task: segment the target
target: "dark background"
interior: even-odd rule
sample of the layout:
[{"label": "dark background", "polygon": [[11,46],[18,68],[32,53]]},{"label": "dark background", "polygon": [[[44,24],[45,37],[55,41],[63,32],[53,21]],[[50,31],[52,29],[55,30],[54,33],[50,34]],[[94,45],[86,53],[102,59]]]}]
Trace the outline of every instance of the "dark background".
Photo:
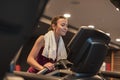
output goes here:
[{"label": "dark background", "polygon": [[46,4],[48,0],[1,0],[0,3],[0,79],[2,80],[6,72],[9,72],[9,67],[10,63],[15,55],[16,55],[20,47],[28,41],[32,34],[35,26],[38,20],[38,18],[40,18],[44,10]]}]

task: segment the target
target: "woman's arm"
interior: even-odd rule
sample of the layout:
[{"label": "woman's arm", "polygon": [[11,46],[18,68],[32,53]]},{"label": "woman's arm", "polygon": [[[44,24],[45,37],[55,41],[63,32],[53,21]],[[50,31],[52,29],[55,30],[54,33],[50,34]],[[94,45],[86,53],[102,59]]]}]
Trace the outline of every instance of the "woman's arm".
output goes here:
[{"label": "woman's arm", "polygon": [[44,67],[38,63],[35,59],[37,56],[39,52],[39,51],[44,44],[45,40],[44,42],[44,36],[40,36],[36,41],[31,51],[30,52],[29,56],[28,54],[27,63],[29,64],[33,67],[37,69],[38,70],[42,70]]}]

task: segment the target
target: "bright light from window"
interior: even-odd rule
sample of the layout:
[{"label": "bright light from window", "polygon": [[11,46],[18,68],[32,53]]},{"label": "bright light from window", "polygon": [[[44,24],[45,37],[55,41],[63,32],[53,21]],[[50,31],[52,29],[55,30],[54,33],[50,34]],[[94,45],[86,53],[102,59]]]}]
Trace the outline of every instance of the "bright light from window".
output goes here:
[{"label": "bright light from window", "polygon": [[63,15],[64,17],[68,18],[72,17],[70,16],[72,15],[67,13]]}]

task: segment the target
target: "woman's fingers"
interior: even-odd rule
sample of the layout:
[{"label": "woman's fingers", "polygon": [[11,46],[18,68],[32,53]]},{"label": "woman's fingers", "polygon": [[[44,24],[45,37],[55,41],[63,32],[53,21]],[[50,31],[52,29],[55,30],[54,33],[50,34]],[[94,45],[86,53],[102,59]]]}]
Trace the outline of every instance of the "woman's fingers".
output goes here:
[{"label": "woman's fingers", "polygon": [[53,70],[55,68],[53,63],[49,63],[51,62],[47,63],[43,66],[45,67],[49,69],[49,70]]}]

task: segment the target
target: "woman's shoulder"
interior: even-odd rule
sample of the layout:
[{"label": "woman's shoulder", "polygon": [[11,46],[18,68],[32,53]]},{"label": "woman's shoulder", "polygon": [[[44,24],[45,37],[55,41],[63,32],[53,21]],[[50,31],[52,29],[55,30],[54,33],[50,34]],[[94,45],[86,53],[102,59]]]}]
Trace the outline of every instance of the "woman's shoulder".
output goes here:
[{"label": "woman's shoulder", "polygon": [[36,41],[39,43],[44,43],[44,35],[40,35],[37,39]]},{"label": "woman's shoulder", "polygon": [[43,40],[44,39],[44,35],[40,35],[37,39],[38,40]]}]

